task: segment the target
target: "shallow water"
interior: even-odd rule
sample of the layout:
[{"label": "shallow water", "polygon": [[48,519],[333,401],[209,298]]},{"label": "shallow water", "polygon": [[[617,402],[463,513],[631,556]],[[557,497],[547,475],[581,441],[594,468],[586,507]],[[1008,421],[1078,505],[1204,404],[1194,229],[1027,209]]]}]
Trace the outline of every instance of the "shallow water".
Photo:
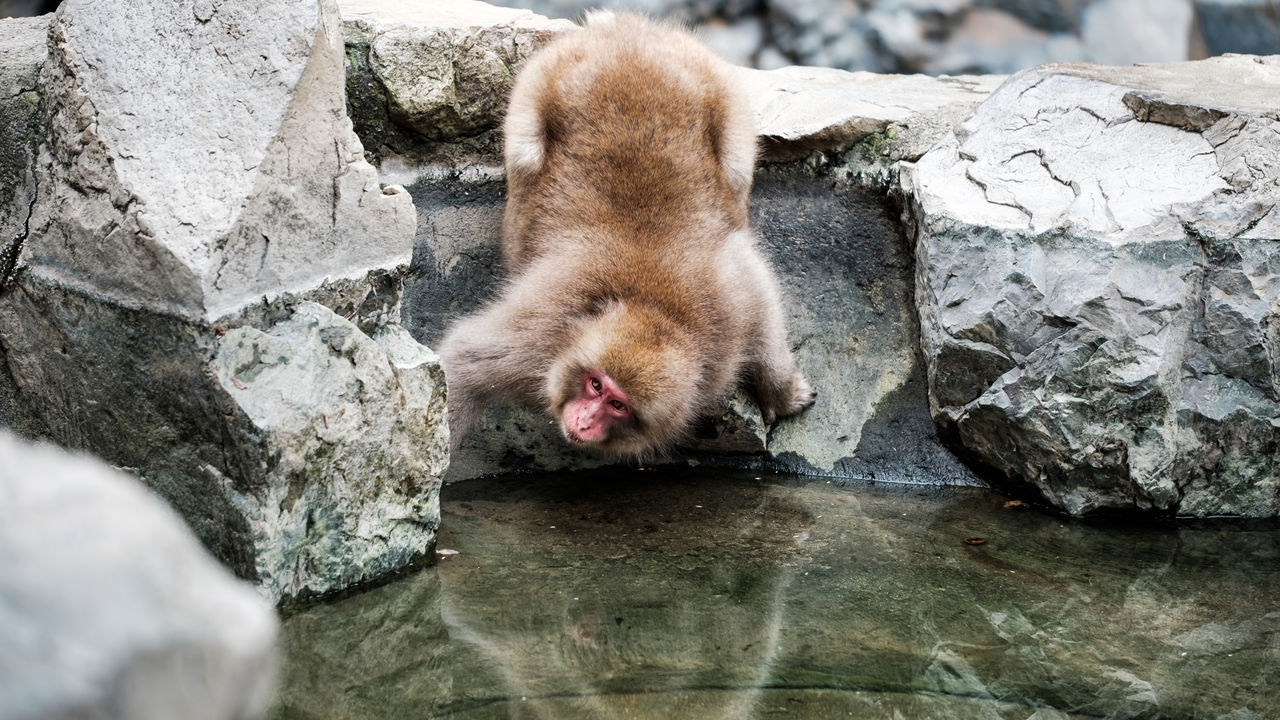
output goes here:
[{"label": "shallow water", "polygon": [[565,478],[476,480],[445,487],[439,550],[458,552],[382,587],[295,613],[284,622],[282,686],[273,718],[957,718],[1278,718],[1280,706],[1280,531],[1270,527],[1103,527],[1054,517],[973,488],[851,487],[768,476],[617,471]]}]

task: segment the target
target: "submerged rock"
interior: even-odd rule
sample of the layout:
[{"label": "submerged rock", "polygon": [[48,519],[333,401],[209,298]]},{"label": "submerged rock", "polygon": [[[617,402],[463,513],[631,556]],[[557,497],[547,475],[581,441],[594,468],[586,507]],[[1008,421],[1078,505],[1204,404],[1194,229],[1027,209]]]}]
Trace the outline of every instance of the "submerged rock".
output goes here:
[{"label": "submerged rock", "polygon": [[1192,63],[1115,68],[1081,65],[1047,66],[1016,75],[903,177],[916,244],[918,302],[933,416],[976,458],[1074,514],[1105,508],[1134,508],[1195,515],[1273,516],[1280,513],[1280,206],[1280,63],[1277,59],[1237,56]]},{"label": "submerged rock", "polygon": [[214,561],[178,517],[133,478],[93,460],[26,444],[0,431],[0,589],[0,716],[7,719],[100,718],[112,720],[237,720],[261,715],[274,694],[276,619],[274,611],[250,585],[238,581]]}]

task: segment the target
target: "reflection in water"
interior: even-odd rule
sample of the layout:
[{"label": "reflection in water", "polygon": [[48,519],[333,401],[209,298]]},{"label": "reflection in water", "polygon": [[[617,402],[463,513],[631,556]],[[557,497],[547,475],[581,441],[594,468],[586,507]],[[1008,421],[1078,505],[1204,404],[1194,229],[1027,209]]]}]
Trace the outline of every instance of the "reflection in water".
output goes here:
[{"label": "reflection in water", "polygon": [[459,551],[398,581],[333,603],[310,607],[285,620],[285,676],[273,718],[928,718],[1280,718],[1280,691],[1272,680],[1280,670],[1280,530],[1233,527],[1134,528],[1092,526],[1006,505],[998,496],[967,488],[837,487],[822,482],[618,471],[566,479],[470,481],[445,488],[440,547]]}]

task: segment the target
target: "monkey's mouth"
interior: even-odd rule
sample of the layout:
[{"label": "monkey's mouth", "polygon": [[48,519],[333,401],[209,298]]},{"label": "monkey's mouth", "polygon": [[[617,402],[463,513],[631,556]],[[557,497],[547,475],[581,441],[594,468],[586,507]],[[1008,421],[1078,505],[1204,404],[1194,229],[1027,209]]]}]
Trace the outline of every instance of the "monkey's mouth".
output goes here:
[{"label": "monkey's mouth", "polygon": [[581,445],[586,444],[577,434],[570,430],[565,429],[565,433],[566,439],[572,443],[577,445]]}]

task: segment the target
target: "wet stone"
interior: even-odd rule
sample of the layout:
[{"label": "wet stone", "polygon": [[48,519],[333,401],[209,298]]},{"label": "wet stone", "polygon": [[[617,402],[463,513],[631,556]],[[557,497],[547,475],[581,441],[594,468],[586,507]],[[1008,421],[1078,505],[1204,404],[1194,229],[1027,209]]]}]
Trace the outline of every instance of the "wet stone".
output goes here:
[{"label": "wet stone", "polygon": [[296,613],[283,624],[284,673],[274,718],[538,718],[543,717],[840,718],[1268,718],[1280,714],[1280,688],[1272,681],[1280,654],[1280,531],[1273,526],[1113,527],[1062,519],[975,489],[877,485],[850,489],[774,476],[598,471],[558,478],[474,480],[445,488],[437,563],[384,587]]}]

